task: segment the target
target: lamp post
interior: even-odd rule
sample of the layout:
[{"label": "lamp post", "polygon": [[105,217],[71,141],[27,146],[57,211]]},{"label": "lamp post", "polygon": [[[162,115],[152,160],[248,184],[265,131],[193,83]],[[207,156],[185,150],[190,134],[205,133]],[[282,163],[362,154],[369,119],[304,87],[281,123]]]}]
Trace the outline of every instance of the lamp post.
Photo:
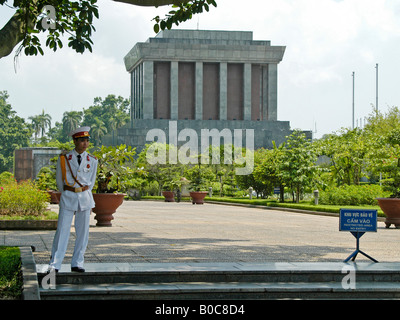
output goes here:
[{"label": "lamp post", "polygon": [[376,63],[376,112],[378,112],[378,63]]},{"label": "lamp post", "polygon": [[354,91],[355,77],[355,73],[353,70],[352,76],[353,80],[352,78],[352,85],[353,83],[352,90],[352,129],[354,129],[354,111],[355,107],[354,98]]}]

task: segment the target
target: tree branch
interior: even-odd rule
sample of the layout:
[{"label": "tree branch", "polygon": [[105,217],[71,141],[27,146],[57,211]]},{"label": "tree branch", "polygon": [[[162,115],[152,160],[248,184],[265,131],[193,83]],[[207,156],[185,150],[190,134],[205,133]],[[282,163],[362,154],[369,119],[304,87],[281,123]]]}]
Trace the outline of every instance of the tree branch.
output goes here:
[{"label": "tree branch", "polygon": [[187,2],[187,0],[114,0],[112,1],[126,3],[128,4],[140,6],[153,6],[155,7],[167,5],[171,5],[175,4],[176,5]]},{"label": "tree branch", "polygon": [[19,42],[23,40],[24,36],[25,23],[23,17],[19,13],[15,13],[11,19],[7,23],[0,31],[0,44],[1,42],[0,51],[0,58],[8,55],[12,52],[14,48]]},{"label": "tree branch", "polygon": [[[19,9],[7,23],[0,31],[0,59],[10,54],[13,50],[24,38],[28,29],[34,29],[35,24],[37,20],[31,13],[27,14],[21,13]],[[154,7],[174,4],[178,5],[182,3],[185,3],[189,0],[114,0],[112,1],[125,3],[133,5],[142,6],[154,6]],[[30,7],[35,7],[39,0],[34,0],[30,2]],[[20,1],[16,0],[14,2],[14,6],[18,5]]]},{"label": "tree branch", "polygon": [[[17,10],[16,12],[7,23],[0,31],[0,58],[4,57],[10,54],[13,50],[24,38],[28,29],[33,29],[36,22],[36,15],[33,15],[28,12],[26,8],[21,10]],[[34,0],[30,3],[33,8],[37,5],[38,0]],[[18,0],[14,1],[14,5],[18,5]]]}]

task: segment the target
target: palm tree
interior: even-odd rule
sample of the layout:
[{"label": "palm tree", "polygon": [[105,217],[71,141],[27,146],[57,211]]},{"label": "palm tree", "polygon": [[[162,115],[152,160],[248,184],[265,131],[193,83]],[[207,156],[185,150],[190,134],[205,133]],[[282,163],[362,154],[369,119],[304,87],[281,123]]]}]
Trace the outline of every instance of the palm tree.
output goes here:
[{"label": "palm tree", "polygon": [[124,112],[120,111],[117,111],[115,115],[110,119],[109,123],[110,131],[111,129],[113,133],[112,136],[112,142],[114,146],[114,136],[115,130],[120,128],[127,123],[129,119],[129,115]]},{"label": "palm tree", "polygon": [[41,135],[42,137],[46,134],[45,133],[47,126],[50,130],[51,128],[51,123],[52,117],[44,112],[44,109],[42,109],[42,113],[38,116],[40,131],[41,129]]},{"label": "palm tree", "polygon": [[122,111],[118,111],[115,116],[116,122],[116,127],[117,129],[120,128],[126,124],[130,119],[130,115]]},{"label": "palm tree", "polygon": [[80,111],[73,111],[67,112],[68,111],[64,112],[62,121],[64,133],[68,134],[79,126],[82,120],[82,112]]},{"label": "palm tree", "polygon": [[31,116],[27,119],[31,120],[32,127],[34,132],[35,140],[36,141],[40,132],[40,127],[39,122],[40,124],[39,116]]},{"label": "palm tree", "polygon": [[101,137],[107,133],[107,129],[103,121],[101,120],[97,117],[95,117],[94,120],[94,122],[91,127],[91,135],[94,139],[96,143],[94,144],[99,145],[100,145],[101,141]]},{"label": "palm tree", "polygon": [[31,116],[27,119],[31,120],[33,129],[34,131],[35,140],[36,142],[40,133],[41,138],[45,137],[45,132],[47,128],[51,129],[51,119],[52,119],[50,115],[45,113],[43,109],[41,114],[35,116]]}]

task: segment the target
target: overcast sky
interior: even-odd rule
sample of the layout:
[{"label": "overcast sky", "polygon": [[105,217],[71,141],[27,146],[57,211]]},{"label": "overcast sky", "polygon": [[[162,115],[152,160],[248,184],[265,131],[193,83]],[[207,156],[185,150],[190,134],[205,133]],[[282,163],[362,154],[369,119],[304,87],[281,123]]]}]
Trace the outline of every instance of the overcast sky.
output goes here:
[{"label": "overcast sky", "polygon": [[[292,129],[317,130],[315,138],[352,125],[352,72],[355,72],[355,118],[359,119],[369,115],[376,100],[376,64],[379,63],[379,110],[386,112],[390,106],[400,106],[400,1],[367,0],[217,0],[218,6],[182,24],[176,28],[188,29],[253,31],[254,40],[270,40],[272,45],[287,46],[282,62],[278,66],[278,120],[290,122]],[[10,96],[9,101],[19,116],[26,118],[44,111],[52,116],[53,122],[61,120],[64,111],[81,110],[92,105],[95,97],[106,97],[109,93],[129,98],[130,80],[122,59],[137,42],[143,42],[154,35],[152,17],[168,12],[170,7],[158,8],[147,8],[118,3],[108,0],[99,0],[100,19],[95,21],[96,32],[93,38],[94,44],[93,53],[78,54],[69,49],[65,38],[63,49],[54,53],[45,49],[45,56],[29,57],[20,55],[15,73],[14,66],[14,52],[7,57],[0,59],[0,90],[6,90]],[[0,12],[0,28],[6,23],[13,13],[12,9],[2,6]]]}]

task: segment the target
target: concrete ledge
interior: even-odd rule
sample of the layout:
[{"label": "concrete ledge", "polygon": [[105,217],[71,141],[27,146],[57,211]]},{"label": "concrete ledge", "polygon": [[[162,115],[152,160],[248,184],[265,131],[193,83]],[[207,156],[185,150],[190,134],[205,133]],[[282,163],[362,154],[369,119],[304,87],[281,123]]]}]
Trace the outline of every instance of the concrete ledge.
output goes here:
[{"label": "concrete ledge", "polygon": [[19,247],[21,256],[21,267],[23,280],[23,284],[22,299],[25,300],[40,300],[39,286],[38,281],[36,269],[36,264],[33,256],[31,247],[25,246],[23,247]]},{"label": "concrete ledge", "polygon": [[0,230],[56,230],[57,228],[57,224],[58,220],[0,220]]}]

